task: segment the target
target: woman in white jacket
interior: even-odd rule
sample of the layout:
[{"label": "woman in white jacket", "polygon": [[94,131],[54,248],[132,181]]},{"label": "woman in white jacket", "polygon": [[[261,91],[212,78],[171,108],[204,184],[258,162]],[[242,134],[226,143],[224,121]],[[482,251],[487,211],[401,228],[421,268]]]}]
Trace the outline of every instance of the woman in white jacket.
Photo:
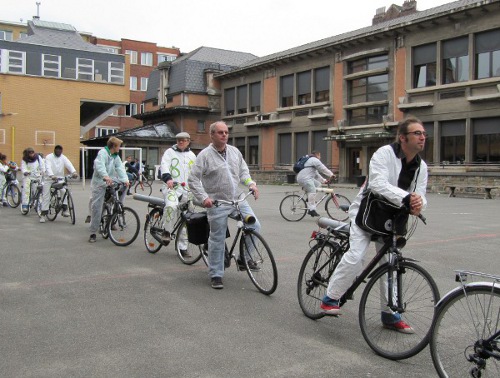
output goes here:
[{"label": "woman in white jacket", "polygon": [[[21,171],[23,175],[22,194],[22,212],[28,211],[28,206],[30,193],[31,181],[35,179],[43,180],[45,170],[45,166],[43,158],[36,154],[33,148],[29,147],[23,151],[23,156],[21,164]],[[40,217],[40,221],[42,224],[45,220],[44,217]],[[43,197],[43,190],[42,195]]]}]

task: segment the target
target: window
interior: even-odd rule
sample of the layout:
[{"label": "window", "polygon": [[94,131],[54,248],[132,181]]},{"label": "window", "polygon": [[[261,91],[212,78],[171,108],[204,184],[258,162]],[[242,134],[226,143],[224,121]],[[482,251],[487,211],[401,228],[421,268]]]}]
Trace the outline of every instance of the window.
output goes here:
[{"label": "window", "polygon": [[[239,137],[234,139],[234,145],[241,153],[244,159],[246,160],[245,145],[245,137]],[[249,163],[248,161],[247,163]]]},{"label": "window", "polygon": [[117,47],[108,46],[104,45],[97,45],[108,52],[115,54],[118,54],[119,50]]},{"label": "window", "polygon": [[4,50],[0,50],[0,72],[9,73],[22,74],[26,74],[26,53],[21,51]]},{"label": "window", "polygon": [[131,76],[130,77],[130,90],[137,90],[137,77]]},{"label": "window", "polygon": [[295,136],[295,144],[296,148],[295,155],[295,161],[299,159],[300,157],[305,155],[308,154],[309,150],[309,137],[308,132],[304,132],[300,133],[296,133]]},{"label": "window", "polygon": [[118,130],[114,128],[104,127],[97,127],[96,132],[96,137],[101,137],[113,134],[117,132]]},{"label": "window", "polygon": [[147,90],[148,82],[148,78],[146,78],[142,77],[141,80],[141,86],[140,90],[142,91],[146,91]]},{"label": "window", "polygon": [[480,119],[474,120],[473,127],[474,134],[473,139],[473,162],[482,163],[500,163],[500,118],[491,118],[487,119]]},{"label": "window", "polygon": [[153,54],[149,52],[142,52],[141,55],[141,65],[150,66],[154,65],[153,64]]},{"label": "window", "polygon": [[378,124],[383,122],[383,115],[386,115],[388,112],[388,105],[383,105],[381,106],[374,106],[356,109],[348,111],[349,125],[351,126],[373,124]]},{"label": "window", "polygon": [[290,164],[292,163],[291,158],[291,141],[292,141],[290,132],[287,134],[279,134],[278,139],[278,150],[279,157],[278,164],[282,165],[286,164]]},{"label": "window", "polygon": [[368,57],[354,61],[348,63],[348,70],[349,74],[357,73],[372,70],[379,69],[383,69],[388,67],[388,55],[382,55],[378,56],[374,56]]},{"label": "window", "polygon": [[225,113],[226,116],[231,116],[235,114],[235,91],[234,87],[229,89],[225,89],[224,94],[224,101],[226,110]]},{"label": "window", "polygon": [[248,137],[249,151],[249,155],[247,161],[248,165],[258,165],[259,163],[259,138],[258,136]]},{"label": "window", "polygon": [[174,55],[162,54],[158,54],[158,63],[165,62],[170,62],[175,60],[176,58],[176,56]]},{"label": "window", "polygon": [[137,59],[138,55],[137,51],[130,50],[126,50],[125,53],[126,54],[130,56],[130,64],[137,64]]},{"label": "window", "polygon": [[109,76],[109,82],[119,84],[124,84],[124,63],[114,62],[109,62],[109,68],[108,66]]},{"label": "window", "polygon": [[280,78],[280,94],[281,102],[280,100],[281,107],[288,107],[293,106],[294,79],[294,74],[290,75],[284,76]]},{"label": "window", "polygon": [[314,70],[314,91],[315,95],[314,102],[324,102],[329,101],[330,77],[330,67],[319,68]]},{"label": "window", "polygon": [[200,133],[204,133],[205,131],[205,121],[203,120],[198,120],[197,123],[197,132]]},{"label": "window", "polygon": [[297,74],[297,104],[302,105],[311,104],[311,71],[302,72]]},{"label": "window", "polygon": [[53,77],[57,77],[57,78],[61,76],[61,56],[46,54],[42,54],[42,76]]},{"label": "window", "polygon": [[237,87],[237,100],[238,114],[247,113],[247,85],[245,85]]},{"label": "window", "polygon": [[94,62],[92,59],[78,58],[77,59],[77,79],[80,80],[86,80],[93,81],[94,79]]},{"label": "window", "polygon": [[137,114],[137,104],[135,103],[130,103],[130,104],[126,106],[126,110],[125,112],[126,116],[132,116]]},{"label": "window", "polygon": [[323,131],[319,131],[313,132],[312,139],[312,151],[318,151],[321,153],[322,159],[326,160],[327,156],[327,142],[322,139],[327,136],[327,131],[325,130]]},{"label": "window", "polygon": [[419,88],[437,85],[436,84],[436,43],[415,47],[413,50],[413,75],[414,73],[413,88]]},{"label": "window", "polygon": [[461,120],[456,121],[447,121],[441,123],[441,148],[440,155],[442,161],[447,161],[453,163],[465,161],[465,121]]},{"label": "window", "polygon": [[254,83],[250,84],[250,112],[260,112],[261,107],[260,106],[261,86],[261,82],[256,82],[258,83]]},{"label": "window", "polygon": [[0,30],[0,40],[12,41],[13,39],[13,32],[11,31]]},{"label": "window", "polygon": [[497,76],[500,76],[500,29],[499,29],[477,34],[475,38],[476,60],[476,78],[479,79]]},{"label": "window", "polygon": [[430,123],[425,123],[423,124],[424,128],[428,135],[426,138],[425,143],[424,152],[423,150],[420,154],[421,158],[428,163],[430,163],[434,162],[434,156],[433,152],[434,146],[434,126],[432,122]]},{"label": "window", "polygon": [[144,113],[145,111],[145,105],[146,104],[142,103],[140,105],[140,113]]},{"label": "window", "polygon": [[469,78],[469,66],[468,43],[468,37],[463,37],[442,42],[442,54],[443,58],[442,63],[442,83],[445,84],[467,81]]},{"label": "window", "polygon": [[349,103],[351,104],[388,100],[388,74],[384,74],[382,75],[372,76],[353,80],[349,82]]}]

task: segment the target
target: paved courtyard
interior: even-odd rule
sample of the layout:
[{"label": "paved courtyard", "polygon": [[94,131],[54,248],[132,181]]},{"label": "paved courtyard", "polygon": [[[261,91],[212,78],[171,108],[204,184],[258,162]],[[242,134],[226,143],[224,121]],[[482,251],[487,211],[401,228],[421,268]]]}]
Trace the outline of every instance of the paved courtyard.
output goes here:
[{"label": "paved courtyard", "polygon": [[[250,201],[263,226],[263,234],[271,246],[278,264],[279,282],[277,291],[270,298],[257,292],[246,274],[231,266],[224,278],[224,290],[217,291],[210,288],[206,268],[201,260],[191,267],[181,264],[170,245],[153,255],[146,252],[141,234],[130,247],[117,247],[99,236],[96,244],[88,244],[88,225],[84,224],[90,188],[75,184],[73,190],[76,203],[77,222],[74,226],[65,218],[39,225],[36,215],[22,216],[19,209],[0,208],[1,267],[0,284],[0,377],[336,377],[424,377],[435,376],[428,347],[415,357],[399,362],[389,361],[374,354],[362,338],[357,319],[360,292],[345,306],[341,317],[312,321],[303,315],[297,302],[296,281],[301,262],[307,251],[310,233],[318,227],[310,216],[297,223],[288,223],[280,217],[278,206],[286,191],[298,190],[297,186],[261,186],[261,199]],[[428,226],[421,224],[405,248],[405,255],[419,260],[435,279],[442,295],[455,286],[453,270],[461,268],[500,274],[500,200],[449,198],[444,194],[429,194]],[[127,204],[137,210],[143,224],[147,204],[127,198]],[[353,188],[339,188],[339,192],[352,199],[358,191]],[[154,194],[159,195],[159,184],[155,184]]]}]

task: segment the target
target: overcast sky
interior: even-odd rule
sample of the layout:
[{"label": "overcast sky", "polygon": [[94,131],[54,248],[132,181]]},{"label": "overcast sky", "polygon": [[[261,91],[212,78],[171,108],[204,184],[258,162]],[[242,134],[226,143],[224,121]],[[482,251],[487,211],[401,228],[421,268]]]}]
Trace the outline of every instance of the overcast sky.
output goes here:
[{"label": "overcast sky", "polygon": [[[39,0],[39,15],[42,20],[72,24],[79,31],[89,32],[98,37],[119,40],[123,38],[152,42],[165,47],[175,46],[180,48],[182,52],[188,52],[202,46],[247,52],[262,56],[371,25],[372,20],[377,8],[388,7],[393,3],[389,0],[256,0],[249,1],[235,0],[153,0],[146,1],[100,0]],[[37,14],[37,0],[0,0],[0,20],[7,21],[25,22]],[[417,10],[423,10],[452,2],[436,0],[417,0]],[[404,0],[394,0],[395,4],[402,5]]]}]

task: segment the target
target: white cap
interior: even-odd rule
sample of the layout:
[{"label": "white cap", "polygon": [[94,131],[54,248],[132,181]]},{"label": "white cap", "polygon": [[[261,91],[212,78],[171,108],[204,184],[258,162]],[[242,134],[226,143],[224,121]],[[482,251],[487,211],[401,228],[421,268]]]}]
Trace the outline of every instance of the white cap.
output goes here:
[{"label": "white cap", "polygon": [[186,132],[181,132],[176,135],[176,139],[190,139],[190,134]]}]

